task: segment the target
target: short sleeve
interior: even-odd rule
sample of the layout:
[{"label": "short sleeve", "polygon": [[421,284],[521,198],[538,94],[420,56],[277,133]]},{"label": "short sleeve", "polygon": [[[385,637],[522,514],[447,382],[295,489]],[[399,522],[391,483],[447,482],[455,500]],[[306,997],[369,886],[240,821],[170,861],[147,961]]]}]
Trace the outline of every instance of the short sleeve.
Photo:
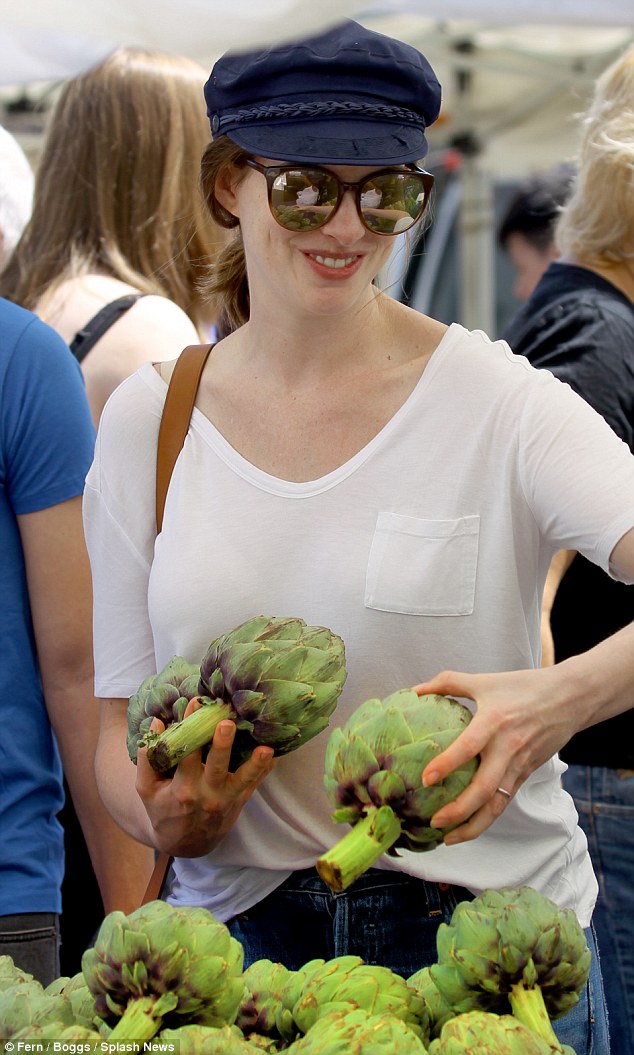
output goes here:
[{"label": "short sleeve", "polygon": [[14,512],[19,515],[37,511],[82,494],[85,480],[93,455],[95,433],[80,369],[66,345],[53,329],[34,317],[23,329],[7,362],[2,385],[0,472],[5,489]]}]

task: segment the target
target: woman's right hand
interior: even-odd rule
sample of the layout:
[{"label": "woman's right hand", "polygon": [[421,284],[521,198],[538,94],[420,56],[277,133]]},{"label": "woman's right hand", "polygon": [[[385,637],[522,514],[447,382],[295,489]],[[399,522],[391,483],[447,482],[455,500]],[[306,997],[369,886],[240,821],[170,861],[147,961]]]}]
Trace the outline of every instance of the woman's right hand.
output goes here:
[{"label": "woman's right hand", "polygon": [[[251,757],[234,772],[229,772],[229,764],[236,727],[232,720],[222,720],[217,727],[204,765],[199,749],[182,760],[170,779],[154,770],[147,758],[146,748],[138,751],[136,787],[152,824],[155,848],[180,857],[200,857],[212,851],[230,830],[249,798],[275,766],[272,748],[262,745],[255,748]],[[151,731],[161,732],[165,726],[155,717]]]}]

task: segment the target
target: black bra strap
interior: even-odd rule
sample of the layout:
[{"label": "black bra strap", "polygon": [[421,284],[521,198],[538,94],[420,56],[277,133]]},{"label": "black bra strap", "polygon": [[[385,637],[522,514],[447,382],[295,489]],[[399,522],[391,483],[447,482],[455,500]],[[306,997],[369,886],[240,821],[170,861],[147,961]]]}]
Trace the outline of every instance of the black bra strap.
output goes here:
[{"label": "black bra strap", "polygon": [[137,293],[121,297],[104,306],[98,313],[94,315],[82,329],[78,332],[70,345],[70,349],[76,358],[80,362],[112,325],[145,294]]}]

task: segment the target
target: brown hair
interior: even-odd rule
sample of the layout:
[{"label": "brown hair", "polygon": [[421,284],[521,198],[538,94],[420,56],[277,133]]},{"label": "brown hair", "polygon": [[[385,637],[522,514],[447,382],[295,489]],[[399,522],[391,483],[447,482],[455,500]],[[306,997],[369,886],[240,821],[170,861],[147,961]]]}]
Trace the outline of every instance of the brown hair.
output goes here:
[{"label": "brown hair", "polygon": [[[233,239],[227,243],[214,264],[205,276],[204,287],[207,294],[222,305],[222,313],[232,328],[239,327],[250,318],[250,302],[246,261],[240,230]],[[202,156],[200,182],[202,193],[211,215],[217,224],[228,229],[239,228],[239,220],[222,206],[216,196],[217,181],[224,172],[231,169],[238,173],[247,174],[246,161],[249,156],[245,150],[237,145],[226,135],[222,135],[208,144]],[[431,208],[424,212],[423,223],[431,223]]]},{"label": "brown hair", "polygon": [[167,296],[184,310],[198,326],[212,316],[211,308],[200,295],[200,276],[217,255],[223,243],[222,233],[211,219],[198,190],[199,161],[209,136],[202,91],[206,73],[200,65],[184,57],[123,46],[94,68],[66,82],[53,113],[38,167],[32,217],[0,282],[0,290],[5,297],[33,309],[65,279],[96,271],[111,275],[145,292]]},{"label": "brown hair", "polygon": [[[222,303],[223,311],[232,327],[238,327],[248,320],[250,315],[250,301],[245,254],[241,236],[238,231],[235,238],[228,243],[218,257],[213,268],[208,271],[204,284],[204,289],[208,295]],[[228,229],[239,227],[238,218],[227,211],[216,198],[216,182],[225,169],[238,169],[245,168],[246,152],[226,136],[222,136],[207,145],[201,161],[200,183],[202,194],[211,215],[217,224]]]}]

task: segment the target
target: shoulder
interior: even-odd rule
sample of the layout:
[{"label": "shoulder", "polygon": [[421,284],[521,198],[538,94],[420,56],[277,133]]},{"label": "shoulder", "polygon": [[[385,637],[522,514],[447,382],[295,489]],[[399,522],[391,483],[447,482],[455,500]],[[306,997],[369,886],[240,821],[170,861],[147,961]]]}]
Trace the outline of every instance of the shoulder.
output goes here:
[{"label": "shoulder", "polygon": [[160,362],[177,358],[184,347],[199,341],[199,336],[193,324],[185,312],[168,299],[160,296],[148,295],[141,298],[115,322],[87,354],[81,363],[94,416],[97,421],[105,404],[110,396],[121,383],[147,362]]},{"label": "shoulder", "polygon": [[58,391],[71,397],[74,392],[80,400],[86,398],[80,370],[67,345],[56,331],[33,313],[6,300],[0,299],[0,373],[3,389],[6,384],[33,386],[45,384],[49,395]]},{"label": "shoulder", "polygon": [[145,363],[175,359],[186,345],[199,342],[200,338],[194,325],[185,312],[170,300],[160,296],[148,295],[142,297],[118,319],[88,354],[82,364],[87,380],[101,378],[103,382],[113,388]]},{"label": "shoulder", "polygon": [[617,288],[589,268],[556,262],[552,264],[540,281],[531,297],[506,327],[504,336],[514,349],[527,355],[532,359],[570,345],[576,349],[591,350],[595,342],[606,336],[603,327],[609,327],[611,340],[621,335],[630,340],[634,330],[634,308]]},{"label": "shoulder", "polygon": [[146,444],[155,446],[167,388],[166,384],[151,363],[145,363],[118,386],[105,403],[99,422],[98,432],[100,444],[120,453],[122,457],[135,457],[135,451],[141,455]]},{"label": "shoulder", "polygon": [[49,348],[68,353],[67,346],[56,330],[43,321],[33,312],[3,298],[0,298],[0,324],[2,336],[0,345],[5,356],[15,349],[16,344],[20,342],[23,348]]},{"label": "shoulder", "polygon": [[147,295],[142,297],[123,315],[116,325],[119,331],[118,342],[121,347],[125,346],[130,356],[138,355],[138,365],[146,361],[156,361],[175,358],[185,345],[199,342],[199,337],[196,328],[189,316],[177,305],[166,297],[155,295]]}]

